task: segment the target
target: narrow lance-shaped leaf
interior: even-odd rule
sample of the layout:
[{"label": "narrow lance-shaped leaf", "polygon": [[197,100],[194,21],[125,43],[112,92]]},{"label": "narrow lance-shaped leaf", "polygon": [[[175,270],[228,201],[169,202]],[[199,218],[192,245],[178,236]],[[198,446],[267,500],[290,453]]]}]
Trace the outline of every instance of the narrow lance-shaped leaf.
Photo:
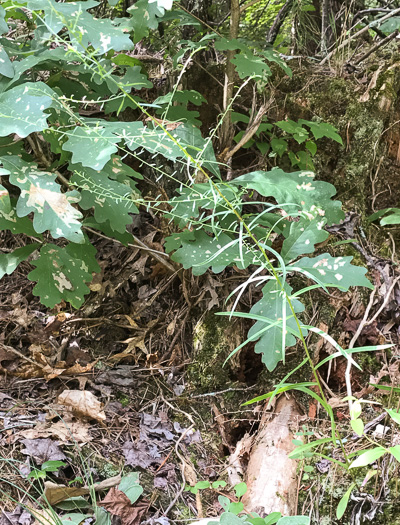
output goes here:
[{"label": "narrow lance-shaped leaf", "polygon": [[387,452],[383,447],[375,447],[364,452],[355,460],[351,464],[348,468],[353,468],[366,466],[374,462]]},{"label": "narrow lance-shaped leaf", "polygon": [[83,242],[84,239],[80,221],[82,214],[71,205],[78,202],[80,197],[77,191],[61,193],[59,184],[55,182],[56,175],[46,172],[41,172],[34,163],[29,163],[16,156],[0,157],[0,162],[6,170],[10,173],[9,177],[10,183],[20,188],[21,192],[17,204],[16,212],[19,217],[25,217],[33,211],[34,215],[33,224],[34,228],[39,234],[48,229],[54,238],[64,237],[74,242]]}]

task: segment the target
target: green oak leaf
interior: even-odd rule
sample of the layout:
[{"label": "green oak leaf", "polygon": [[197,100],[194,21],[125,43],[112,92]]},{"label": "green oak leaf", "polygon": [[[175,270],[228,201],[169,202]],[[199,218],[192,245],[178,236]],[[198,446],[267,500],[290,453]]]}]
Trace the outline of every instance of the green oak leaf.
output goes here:
[{"label": "green oak leaf", "polygon": [[0,94],[0,136],[4,137],[13,133],[19,135],[22,139],[34,132],[41,131],[47,128],[47,115],[43,112],[53,104],[51,93],[56,94],[42,82],[36,83],[27,83],[20,85]]},{"label": "green oak leaf", "polygon": [[[105,54],[112,49],[116,51],[131,50],[134,46],[127,33],[124,32],[123,28],[118,26],[118,21],[114,21],[107,18],[101,19],[94,18],[91,14],[85,11],[78,12],[68,20],[67,27],[72,43],[79,47],[87,48],[90,44],[94,48],[97,54]],[[57,9],[60,4],[57,2]]]},{"label": "green oak leaf", "polygon": [[141,147],[153,154],[159,153],[169,160],[175,161],[178,159],[187,159],[184,150],[200,165],[214,174],[220,177],[218,165],[211,141],[207,141],[203,138],[199,129],[193,125],[188,123],[184,123],[169,132],[173,139],[160,128],[157,126],[154,128],[147,127],[132,134],[128,131],[124,133],[124,137],[127,147],[133,151]]},{"label": "green oak leaf", "polygon": [[[296,344],[296,338],[292,333],[287,331],[284,343],[284,345],[282,339],[283,328],[282,324],[276,324],[269,329],[257,336],[257,333],[277,321],[282,320],[284,311],[286,311],[286,326],[300,336],[296,322],[289,307],[286,297],[291,295],[292,289],[286,282],[284,287],[286,294],[282,293],[279,285],[276,280],[271,280],[263,288],[263,297],[251,309],[250,314],[265,317],[266,321],[257,320],[248,333],[248,337],[257,341],[255,348],[255,352],[262,355],[262,361],[270,372],[274,370],[278,363],[284,359],[283,348],[288,348]],[[304,307],[302,303],[296,299],[292,299],[292,305],[296,314],[304,311]]]},{"label": "green oak leaf", "polygon": [[329,235],[323,228],[325,222],[324,220],[318,221],[318,219],[309,220],[308,218],[300,218],[299,221],[289,223],[285,221],[283,225],[285,228],[284,234],[287,237],[283,243],[281,255],[286,262],[296,259],[298,256],[308,253],[313,253],[315,249],[315,244],[325,241]]},{"label": "green oak leaf", "polygon": [[17,216],[15,203],[11,201],[8,191],[0,184],[0,230],[10,230],[14,234],[22,233],[33,236],[37,234],[32,223],[28,217],[19,217]]},{"label": "green oak leaf", "polygon": [[111,134],[105,127],[92,128],[76,127],[72,132],[68,134],[68,140],[63,146],[63,150],[72,153],[72,161],[74,164],[79,163],[86,167],[90,167],[96,170],[101,170],[110,159],[112,155],[118,151],[116,144],[122,139]]},{"label": "green oak leaf", "polygon": [[299,124],[307,125],[310,129],[315,139],[319,139],[325,137],[333,140],[337,142],[342,145],[343,145],[342,139],[338,133],[336,128],[332,125],[328,123],[324,122],[317,122],[309,121],[302,119],[298,120]]},{"label": "green oak leaf", "polygon": [[88,241],[84,244],[69,244],[64,247],[48,244],[42,247],[39,258],[31,262],[35,269],[28,274],[28,279],[37,282],[33,290],[33,294],[40,297],[41,303],[48,307],[52,308],[63,300],[70,302],[74,308],[78,308],[84,303],[84,296],[90,292],[86,284],[92,281],[92,272],[100,270],[95,257],[96,250]]},{"label": "green oak leaf", "polygon": [[60,190],[60,185],[55,182],[56,175],[38,170],[36,164],[27,162],[16,156],[0,157],[0,162],[9,173],[10,183],[20,188],[21,192],[17,204],[16,209],[18,217],[25,217],[33,211],[34,215],[33,224],[34,228],[39,234],[48,229],[54,238],[63,237],[73,242],[84,242],[80,221],[82,214],[71,205],[79,201],[79,194],[75,191],[63,193]]},{"label": "green oak leaf", "polygon": [[44,18],[47,35],[56,34],[65,26],[67,21],[74,19],[82,13],[98,5],[98,1],[88,0],[82,1],[61,3],[54,0],[27,0],[27,7],[34,12],[39,10],[44,12]]},{"label": "green oak leaf", "polygon": [[203,230],[195,230],[194,235],[195,239],[193,243],[187,238],[181,238],[181,247],[172,255],[171,259],[181,264],[185,269],[192,268],[193,275],[203,275],[210,266],[214,273],[219,273],[229,266],[234,265],[242,269],[255,262],[253,253],[244,246],[242,251],[243,261],[241,259],[239,247],[239,243],[237,242],[228,246],[233,241],[230,237],[223,233],[217,238],[209,236]]},{"label": "green oak leaf", "polygon": [[291,173],[286,173],[277,167],[268,172],[264,171],[256,171],[239,177],[230,182],[232,184],[239,185],[249,189],[255,190],[265,197],[273,197],[283,208],[286,213],[295,213],[300,211],[311,220],[318,217],[329,225],[337,223],[344,218],[344,214],[341,208],[341,202],[332,200],[332,196],[337,192],[334,186],[326,182],[318,181],[314,180],[314,173],[310,171],[302,171]]},{"label": "green oak leaf", "polygon": [[351,265],[352,256],[344,257],[334,257],[326,253],[313,258],[304,257],[286,268],[289,271],[304,271],[308,277],[318,280],[326,287],[335,287],[339,288],[343,291],[348,291],[351,286],[361,286],[373,289],[373,285],[365,276],[367,269],[357,266]]},{"label": "green oak leaf", "polygon": [[113,153],[116,153],[118,149],[116,144],[128,137],[139,137],[143,127],[142,122],[109,122],[104,120],[88,119],[82,120],[83,126],[77,126],[71,133],[63,132],[68,136],[68,140],[63,146],[63,150],[68,151],[72,153],[72,161],[75,165],[79,163],[83,166],[91,168],[97,171],[102,169],[110,159]]},{"label": "green oak leaf", "polygon": [[156,3],[158,7],[162,9],[169,10],[172,8],[173,2],[175,0],[149,0],[149,3]]},{"label": "green oak leaf", "polygon": [[21,262],[26,260],[40,245],[37,243],[33,243],[16,249],[12,252],[8,253],[0,253],[0,279],[6,274],[10,275],[17,267]]},{"label": "green oak leaf", "polygon": [[0,6],[0,35],[7,33],[9,29],[6,21],[5,20],[6,12],[4,8]]},{"label": "green oak leaf", "polygon": [[130,23],[134,31],[134,43],[137,43],[145,37],[149,35],[149,29],[157,29],[161,17],[164,15],[164,8],[160,6],[155,2],[149,3],[149,0],[138,0],[135,4],[128,8],[128,12],[131,16]]},{"label": "green oak leaf", "polygon": [[125,233],[127,225],[132,223],[132,218],[130,214],[135,214],[140,213],[133,200],[138,199],[139,195],[135,190],[135,186],[130,184],[131,180],[121,172],[118,180],[114,180],[117,174],[112,170],[117,169],[112,163],[108,163],[101,171],[96,171],[89,168],[85,168],[74,165],[70,166],[70,171],[75,172],[70,182],[80,188],[81,192],[80,208],[87,210],[93,207],[95,220],[99,223],[108,221],[112,229],[120,233]]},{"label": "green oak leaf", "polygon": [[251,54],[240,53],[235,55],[235,56],[231,61],[235,66],[237,72],[240,78],[243,79],[250,77],[257,77],[265,80],[265,79],[271,75],[271,70],[262,58],[256,56]]},{"label": "green oak leaf", "polygon": [[6,77],[11,78],[14,76],[14,68],[12,62],[11,62],[7,53],[4,49],[2,45],[0,45],[0,75],[2,75]]}]

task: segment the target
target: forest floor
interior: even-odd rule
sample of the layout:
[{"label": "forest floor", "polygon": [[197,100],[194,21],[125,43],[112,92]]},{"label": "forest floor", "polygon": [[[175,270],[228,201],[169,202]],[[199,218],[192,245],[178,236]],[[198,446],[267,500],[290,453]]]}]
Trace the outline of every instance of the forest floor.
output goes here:
[{"label": "forest floor", "polygon": [[[235,280],[234,273],[220,279],[204,277],[202,281],[190,281],[182,271],[173,273],[148,251],[119,245],[100,237],[96,240],[102,271],[91,285],[92,292],[80,311],[73,311],[63,305],[51,311],[40,305],[25,277],[27,268],[22,263],[17,271],[3,280],[0,295],[0,436],[2,525],[29,525],[33,518],[22,511],[24,506],[38,506],[44,495],[62,515],[72,509],[64,501],[66,497],[75,497],[81,513],[89,504],[87,485],[100,484],[92,499],[109,509],[116,509],[117,501],[105,501],[102,489],[117,485],[122,473],[139,472],[144,496],[131,508],[130,525],[184,523],[191,518],[218,515],[222,509],[216,497],[222,494],[234,499],[234,495],[226,489],[204,490],[197,496],[184,488],[200,481],[229,480],[228,459],[241,439],[257,433],[263,413],[260,405],[244,407],[240,404],[266,391],[270,385],[263,374],[260,359],[250,349],[224,371],[220,360],[197,367],[196,360],[211,358],[201,354],[204,337],[197,349],[194,335],[213,313],[208,311],[219,305],[215,289]],[[332,491],[327,490],[329,468],[321,463],[319,467],[301,469],[296,485],[298,513],[309,513],[326,491],[335,500],[345,492],[334,471],[329,481]],[[364,360],[364,375],[353,374],[353,388],[358,397],[368,395],[368,382],[398,385],[400,360],[380,354]],[[365,311],[365,299],[356,292],[328,298],[342,331],[339,339],[348,341],[355,333]],[[351,431],[346,403],[334,405],[345,392],[344,363],[339,362],[331,371],[320,371],[326,381],[327,395],[334,407],[341,427]],[[303,415],[298,421],[297,430],[308,436],[329,437],[330,426],[316,404],[298,399]],[[360,344],[380,344],[383,332],[395,342],[398,333],[393,331],[396,302],[386,306],[381,316],[360,333]],[[148,221],[135,232],[150,249],[162,252],[158,230]],[[213,344],[228,336],[234,348],[243,335],[239,326],[234,337],[225,324],[221,332],[212,332]],[[328,350],[317,343],[313,351],[322,358]],[[289,368],[297,352],[289,352]],[[244,450],[242,459],[245,465],[249,451]],[[367,418],[377,417],[373,407]],[[2,234],[4,245],[12,240]]]}]

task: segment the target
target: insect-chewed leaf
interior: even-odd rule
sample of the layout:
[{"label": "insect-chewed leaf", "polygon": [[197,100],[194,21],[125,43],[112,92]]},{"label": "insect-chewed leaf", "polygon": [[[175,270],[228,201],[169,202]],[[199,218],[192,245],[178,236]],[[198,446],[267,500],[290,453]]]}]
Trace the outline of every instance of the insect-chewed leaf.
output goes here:
[{"label": "insect-chewed leaf", "polygon": [[[294,213],[302,211],[310,220],[316,218],[325,219],[328,225],[340,222],[344,218],[344,214],[341,208],[341,202],[331,200],[331,198],[336,192],[334,186],[328,183],[314,180],[314,173],[307,171],[303,171],[291,173],[286,173],[278,167],[268,172],[262,171],[258,171],[247,174],[234,179],[231,183],[240,185],[246,188],[253,189],[262,195],[268,197],[274,197],[279,204],[285,204],[284,210],[288,213]],[[290,207],[288,204],[294,204]]]},{"label": "insect-chewed leaf", "polygon": [[134,199],[138,199],[139,195],[135,188],[135,183],[123,173],[115,173],[113,165],[109,163],[103,168],[101,172],[75,165],[70,165],[70,171],[75,172],[70,182],[80,188],[81,192],[81,196],[80,207],[86,210],[93,207],[95,219],[99,224],[108,221],[112,229],[121,233],[125,233],[127,225],[132,223],[132,218],[129,214],[137,214],[139,211],[134,202]]},{"label": "insect-chewed leaf", "polygon": [[90,292],[86,284],[92,281],[92,272],[99,271],[99,267],[95,258],[96,249],[88,242],[84,244],[69,244],[62,248],[52,244],[45,245],[40,251],[40,257],[32,263],[36,268],[28,274],[28,278],[32,281],[36,281],[37,283],[33,290],[34,295],[40,296],[41,303],[46,306],[52,308],[63,300],[70,302],[74,308],[79,308],[82,304],[84,300],[84,296]]},{"label": "insect-chewed leaf", "polygon": [[79,202],[79,195],[77,191],[61,193],[59,184],[55,182],[55,174],[39,171],[35,163],[28,163],[16,156],[0,157],[0,162],[9,173],[10,183],[20,188],[21,192],[17,204],[16,209],[18,217],[26,217],[29,213],[34,212],[33,226],[36,232],[41,233],[48,229],[54,238],[64,237],[73,242],[83,242],[84,239],[80,221],[83,215],[70,204]]},{"label": "insect-chewed leaf", "polygon": [[53,33],[57,33],[65,26],[65,20],[71,19],[79,13],[83,13],[88,9],[95,7],[99,2],[92,0],[81,1],[69,3],[60,3],[53,0],[27,0],[27,7],[31,10],[35,11],[39,10],[44,11],[45,22],[50,34]]},{"label": "insect-chewed leaf", "polygon": [[68,133],[68,141],[63,145],[63,149],[72,153],[72,162],[75,164],[79,163],[83,166],[91,168],[95,170],[101,170],[110,159],[113,153],[117,152],[116,144],[120,142],[125,134],[129,134],[129,136],[139,136],[143,128],[143,124],[139,122],[120,123],[108,122],[104,120],[86,119],[83,122],[84,126],[75,128],[72,133]]},{"label": "insect-chewed leaf", "polygon": [[134,42],[137,43],[149,34],[149,29],[156,29],[159,22],[159,18],[164,15],[164,8],[156,2],[151,3],[147,0],[138,0],[135,4],[128,8],[128,12],[130,13],[131,17],[129,21],[134,31]]},{"label": "insect-chewed leaf", "polygon": [[327,253],[312,258],[304,257],[292,265],[287,267],[288,272],[292,268],[306,271],[312,277],[314,277],[328,287],[337,287],[346,292],[352,286],[362,286],[373,289],[373,286],[365,276],[367,269],[357,266],[351,265],[352,257],[334,257]]},{"label": "insect-chewed leaf", "polygon": [[218,165],[211,141],[207,141],[203,138],[199,129],[195,126],[188,123],[184,123],[169,132],[171,137],[160,128],[156,126],[154,129],[148,128],[131,133],[127,130],[124,137],[127,147],[133,151],[141,147],[154,154],[157,152],[169,160],[175,161],[181,158],[187,159],[185,151],[200,165],[218,177],[220,176]]},{"label": "insect-chewed leaf", "polygon": [[38,248],[39,244],[38,243],[34,243],[22,247],[17,249],[10,253],[0,254],[0,279],[6,274],[10,275],[17,267],[21,262],[25,260]]},{"label": "insect-chewed leaf", "polygon": [[41,82],[35,83],[27,83],[20,85],[0,94],[0,136],[4,137],[14,133],[23,138],[34,132],[41,131],[47,128],[47,116],[43,111],[52,105],[52,90],[47,86]]},{"label": "insect-chewed leaf", "polygon": [[[286,296],[291,294],[292,288],[285,282],[285,293],[282,292],[280,287],[276,280],[271,280],[264,286],[262,299],[255,304],[249,314],[266,317],[266,322],[258,320],[248,332],[248,338],[253,337],[257,342],[255,346],[255,352],[261,354],[263,363],[267,366],[268,370],[273,371],[278,363],[285,358],[282,353],[283,345],[283,328],[282,323],[278,323],[256,337],[256,334],[273,323],[283,320],[283,314],[286,310],[286,329],[290,328],[298,334],[298,328],[295,320],[292,316]],[[285,338],[285,348],[293,346],[296,342],[295,336],[291,333],[286,333]],[[292,303],[295,313],[299,313],[304,310],[304,306],[296,299],[292,299]]]},{"label": "insect-chewed leaf", "polygon": [[324,218],[320,221],[317,219],[310,220],[306,218],[302,218],[297,222],[285,223],[282,225],[284,229],[289,230],[284,232],[286,237],[287,237],[283,243],[281,255],[285,261],[290,261],[296,258],[300,255],[314,252],[316,243],[324,242],[329,235],[323,228],[325,222]]},{"label": "insect-chewed leaf", "polygon": [[24,233],[31,236],[37,235],[30,220],[26,217],[18,217],[16,212],[15,203],[11,202],[8,191],[0,184],[0,230],[10,230],[13,234]]},{"label": "insect-chewed leaf", "polygon": [[[211,266],[214,273],[219,273],[224,270],[227,266],[234,265],[242,269],[253,263],[259,261],[254,261],[254,255],[249,249],[244,246],[242,253],[244,265],[242,264],[239,246],[239,241],[229,246],[232,240],[229,236],[223,233],[217,238],[209,236],[203,230],[196,230],[194,233],[195,240],[193,242],[187,238],[180,237],[180,241],[182,245],[171,257],[174,261],[182,264],[185,269],[192,268],[193,275],[202,275]],[[229,247],[224,250],[224,245]]]}]

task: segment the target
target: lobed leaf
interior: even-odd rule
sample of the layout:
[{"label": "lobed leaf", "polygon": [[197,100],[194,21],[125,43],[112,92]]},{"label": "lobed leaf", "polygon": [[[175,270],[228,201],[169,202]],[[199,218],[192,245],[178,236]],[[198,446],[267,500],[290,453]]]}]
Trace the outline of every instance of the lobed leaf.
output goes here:
[{"label": "lobed leaf", "polygon": [[36,164],[27,162],[16,156],[0,157],[0,162],[9,173],[10,183],[20,188],[21,192],[16,205],[16,212],[19,217],[24,217],[34,212],[33,225],[36,232],[41,233],[48,229],[54,238],[63,237],[73,242],[84,242],[80,221],[82,214],[71,205],[78,202],[80,197],[77,191],[61,193],[59,184],[55,182],[56,175],[48,172],[39,171]]},{"label": "lobed leaf", "polygon": [[28,279],[37,282],[33,290],[33,294],[40,297],[41,303],[48,307],[53,308],[57,304],[64,300],[70,302],[74,308],[78,308],[84,303],[84,296],[90,292],[86,284],[92,280],[92,272],[96,272],[100,269],[95,258],[96,249],[88,241],[84,244],[69,244],[64,247],[48,244],[42,247],[39,258],[31,263],[36,268],[28,274]]}]

